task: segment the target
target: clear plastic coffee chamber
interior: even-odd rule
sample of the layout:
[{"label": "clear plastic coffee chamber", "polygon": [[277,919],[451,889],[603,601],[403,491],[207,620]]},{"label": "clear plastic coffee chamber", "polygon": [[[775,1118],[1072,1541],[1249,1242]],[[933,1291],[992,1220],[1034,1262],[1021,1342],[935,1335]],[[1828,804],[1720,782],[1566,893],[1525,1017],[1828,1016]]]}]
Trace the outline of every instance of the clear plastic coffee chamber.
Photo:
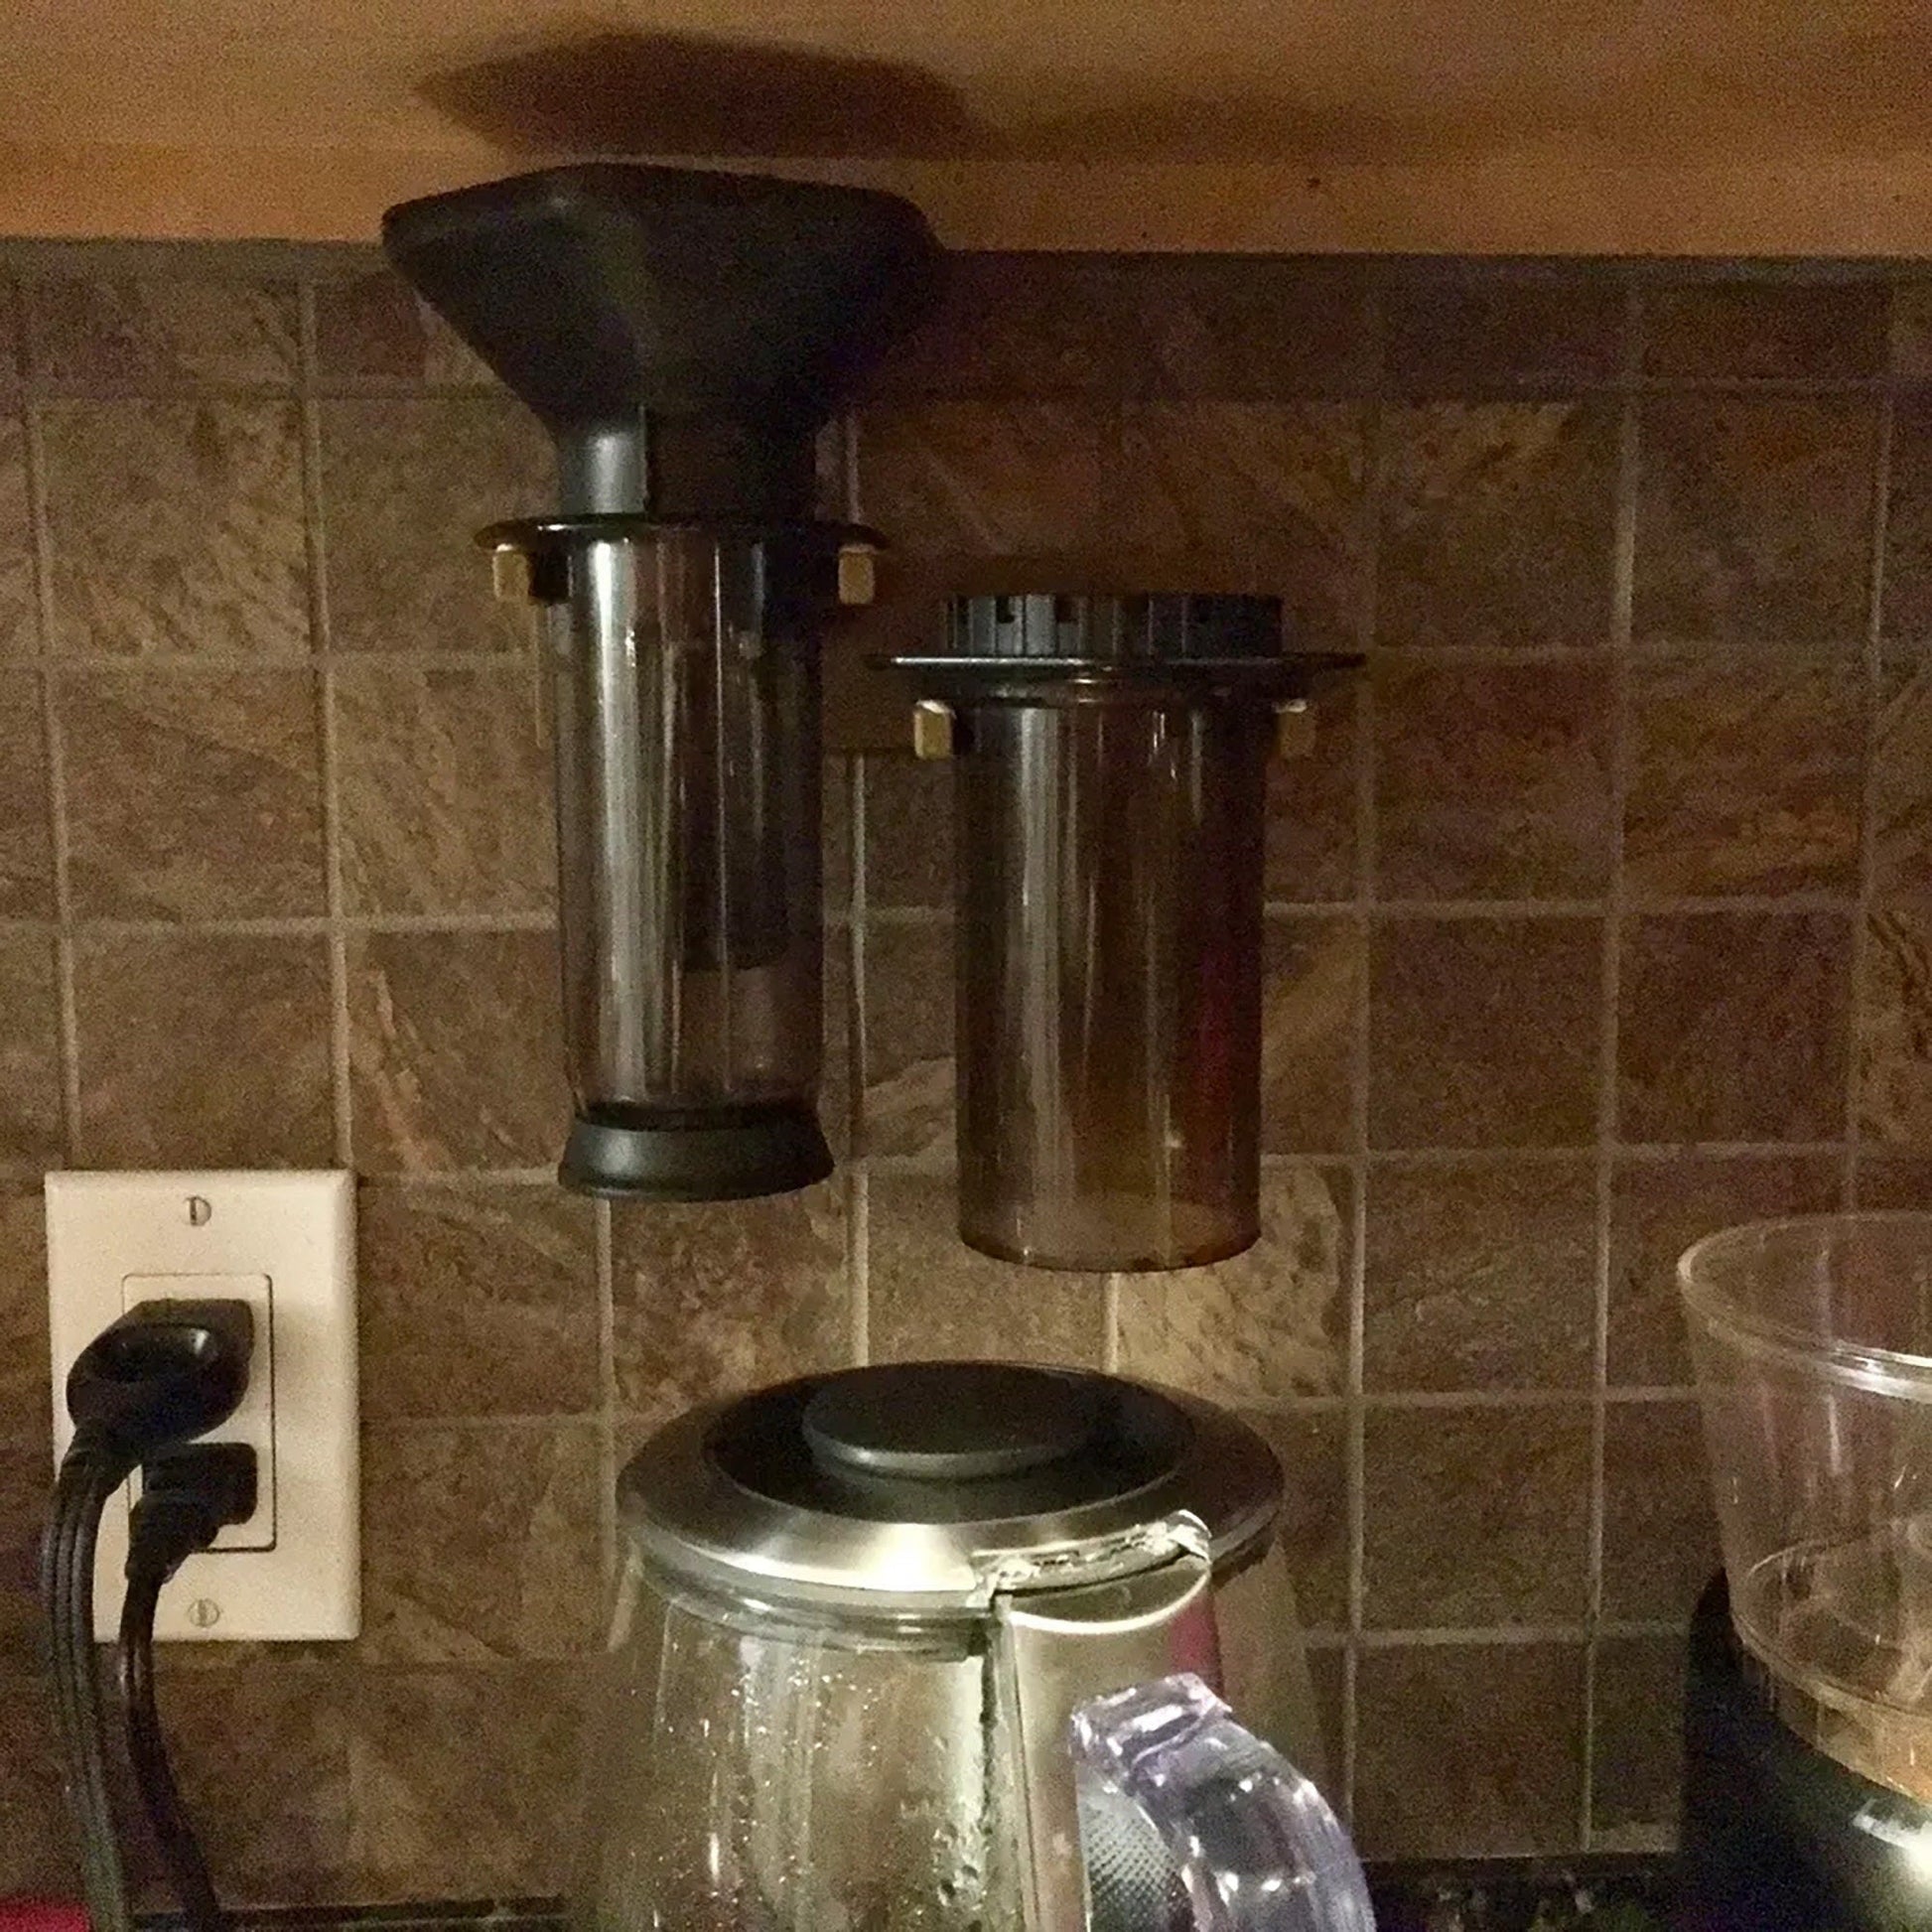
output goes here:
[{"label": "clear plastic coffee chamber", "polygon": [[813,1106],[819,1070],[821,943],[817,629],[836,605],[842,555],[849,567],[856,533],[832,525],[734,531],[595,515],[495,527],[483,536],[540,613],[554,685],[566,1051],[577,1111],[565,1175],[584,1186],[709,1200],[802,1185],[831,1172]]},{"label": "clear plastic coffee chamber", "polygon": [[1258,1235],[1262,877],[1267,762],[1278,741],[1278,707],[1303,689],[1310,659],[1284,656],[1278,599],[1204,596],[1059,597],[1045,595],[956,599],[947,654],[897,660],[923,695],[929,750],[954,761],[959,1197],[961,1238],[998,1257],[1047,1267],[1094,1270],[1164,1270],[1217,1261],[1249,1247]]}]

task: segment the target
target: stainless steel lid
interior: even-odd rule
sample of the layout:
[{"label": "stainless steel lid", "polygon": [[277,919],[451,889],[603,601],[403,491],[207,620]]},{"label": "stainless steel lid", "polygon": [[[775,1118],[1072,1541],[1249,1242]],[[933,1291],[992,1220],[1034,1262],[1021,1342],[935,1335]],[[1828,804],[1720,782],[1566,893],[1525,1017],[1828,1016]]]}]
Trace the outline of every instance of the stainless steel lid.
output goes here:
[{"label": "stainless steel lid", "polygon": [[1001,1363],[936,1362],[877,1366],[811,1377],[690,1412],[660,1432],[632,1458],[619,1482],[620,1514],[638,1553],[679,1578],[773,1604],[901,1616],[979,1616],[997,1591],[1059,1587],[1148,1569],[1185,1550],[1230,1567],[1266,1540],[1280,1503],[1282,1473],[1265,1442],[1230,1414],[1188,1397],[1106,1375]]}]

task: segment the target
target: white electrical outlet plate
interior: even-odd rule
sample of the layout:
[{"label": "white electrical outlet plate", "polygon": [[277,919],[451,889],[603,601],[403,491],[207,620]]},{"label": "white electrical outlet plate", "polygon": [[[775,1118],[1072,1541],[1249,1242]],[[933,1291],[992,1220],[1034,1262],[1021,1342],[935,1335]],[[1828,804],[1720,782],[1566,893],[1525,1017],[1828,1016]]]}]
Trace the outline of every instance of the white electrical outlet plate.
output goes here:
[{"label": "white electrical outlet plate", "polygon": [[[127,1309],[146,1299],[244,1299],[255,1311],[255,1340],[248,1395],[234,1417],[207,1440],[248,1442],[257,1449],[259,1502],[253,1518],[224,1532],[214,1548],[186,1562],[160,1597],[155,1634],[166,1639],[240,1640],[347,1639],[359,1633],[359,1523],[353,1188],[348,1173],[58,1173],[45,1178],[57,1457],[72,1433],[64,1398],[68,1368],[90,1340]],[[103,1516],[95,1584],[96,1631],[110,1638],[117,1623],[130,1497],[123,1491]]]}]

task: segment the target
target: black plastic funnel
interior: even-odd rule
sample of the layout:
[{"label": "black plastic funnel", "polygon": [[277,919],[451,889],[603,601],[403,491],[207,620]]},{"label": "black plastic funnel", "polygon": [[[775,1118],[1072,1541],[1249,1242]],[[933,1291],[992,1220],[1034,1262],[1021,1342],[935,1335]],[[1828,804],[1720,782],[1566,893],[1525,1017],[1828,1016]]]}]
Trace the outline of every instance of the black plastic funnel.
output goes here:
[{"label": "black plastic funnel", "polygon": [[383,217],[383,245],[391,260],[551,432],[559,448],[562,509],[753,520],[803,515],[810,498],[812,434],[848,389],[934,302],[941,251],[916,207],[887,193],[714,172],[594,163],[540,171],[397,206]]}]

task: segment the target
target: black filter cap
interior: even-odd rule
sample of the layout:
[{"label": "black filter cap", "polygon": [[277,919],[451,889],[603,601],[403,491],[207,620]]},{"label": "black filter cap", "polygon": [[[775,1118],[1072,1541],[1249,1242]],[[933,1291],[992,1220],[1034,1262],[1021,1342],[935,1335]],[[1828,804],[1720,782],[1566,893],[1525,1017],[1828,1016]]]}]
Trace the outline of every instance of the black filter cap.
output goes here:
[{"label": "black filter cap", "polygon": [[742,1199],[793,1191],[828,1177],[835,1164],[813,1109],[802,1102],[724,1108],[713,1114],[668,1118],[647,1116],[636,1110],[599,1107],[577,1115],[558,1171],[561,1182],[576,1191],[615,1198],[672,1203]]}]

